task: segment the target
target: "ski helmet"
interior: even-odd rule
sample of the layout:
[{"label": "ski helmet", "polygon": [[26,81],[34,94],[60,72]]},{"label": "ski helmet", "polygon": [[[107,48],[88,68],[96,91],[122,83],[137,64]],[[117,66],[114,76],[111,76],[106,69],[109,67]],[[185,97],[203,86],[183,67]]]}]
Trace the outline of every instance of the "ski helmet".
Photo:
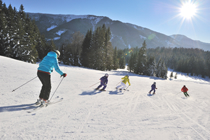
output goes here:
[{"label": "ski helmet", "polygon": [[105,75],[107,78],[109,76],[107,72]]},{"label": "ski helmet", "polygon": [[128,75],[125,76],[130,77]]},{"label": "ski helmet", "polygon": [[53,53],[54,51],[57,55],[57,59],[60,55],[60,51],[56,50],[53,50]]},{"label": "ski helmet", "polygon": [[156,84],[156,82],[153,83]]}]

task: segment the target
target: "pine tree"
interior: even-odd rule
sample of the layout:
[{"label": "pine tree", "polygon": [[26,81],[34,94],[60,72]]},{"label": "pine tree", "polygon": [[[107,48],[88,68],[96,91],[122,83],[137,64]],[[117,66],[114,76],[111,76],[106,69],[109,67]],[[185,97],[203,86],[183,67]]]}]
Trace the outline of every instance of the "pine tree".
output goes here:
[{"label": "pine tree", "polygon": [[17,28],[15,36],[13,37],[15,42],[16,46],[15,45],[16,51],[14,53],[15,57],[12,57],[19,60],[22,60],[23,55],[22,57],[22,55],[25,50],[25,49],[27,42],[24,40],[25,30],[23,27],[23,24],[25,23],[23,23],[19,14],[17,14],[17,18],[16,25],[17,23],[16,28]]},{"label": "pine tree", "polygon": [[53,39],[52,40],[51,38],[50,43],[46,43],[45,46],[45,54],[46,54],[51,51],[56,49]]},{"label": "pine tree", "polygon": [[81,64],[79,60],[80,60],[80,57],[82,49],[82,43],[84,39],[83,35],[79,32],[75,32],[73,35],[73,37],[71,39],[71,44],[70,42],[72,49],[73,61],[72,65],[76,66],[80,66]]},{"label": "pine tree", "polygon": [[104,41],[105,58],[105,64],[106,68],[104,69],[109,70],[113,69],[113,52],[114,50],[110,41],[111,37],[110,38],[111,34],[110,28],[106,28],[105,24],[103,24],[102,29],[103,32],[105,32]]},{"label": "pine tree", "polygon": [[0,0],[0,55],[5,55],[6,42],[7,34],[6,29],[7,31],[7,22],[6,17],[5,10],[7,10],[6,5],[4,4],[2,4],[2,0]]},{"label": "pine tree", "polygon": [[154,57],[150,57],[147,62],[147,68],[146,75],[151,76],[156,76],[156,70],[157,72],[156,67],[156,62]]},{"label": "pine tree", "polygon": [[104,60],[104,53],[101,53],[105,51],[103,50],[101,44],[102,46],[103,40],[101,32],[100,34],[101,28],[102,27],[98,27],[94,32],[92,37],[91,44],[91,68],[101,70],[105,70],[105,67],[103,62]]},{"label": "pine tree", "polygon": [[24,43],[26,42],[27,43],[23,45],[25,46],[21,46],[22,50],[23,50],[21,55],[21,60],[32,63],[35,63],[37,58],[38,58],[38,54],[36,49],[36,45],[37,41],[36,43],[35,38],[34,26],[29,16],[27,14],[26,21],[25,31],[24,40],[25,38]]},{"label": "pine tree", "polygon": [[70,44],[64,45],[63,43],[61,50],[60,51],[62,54],[62,60],[65,65],[70,65],[72,63],[70,58],[71,56],[72,58],[71,51],[72,53],[71,48]]},{"label": "pine tree", "polygon": [[[84,39],[83,35],[79,32],[75,32],[72,37],[71,39],[71,43],[67,44],[63,44],[60,50],[60,51],[62,55],[62,57],[61,57],[64,64],[76,66],[81,66],[84,61],[83,60],[81,64],[80,59],[81,61],[82,44],[84,45],[83,41]],[[84,52],[83,53],[84,55]]]},{"label": "pine tree", "polygon": [[162,61],[161,64],[161,69],[160,74],[161,72],[160,77],[166,79],[167,79],[167,68],[164,61]]},{"label": "pine tree", "polygon": [[[75,63],[78,58],[79,58],[80,62],[77,62],[83,66],[95,69],[102,70],[110,70],[114,67],[113,62],[114,61],[113,58],[114,54],[113,53],[113,49],[112,45],[110,41],[110,37],[111,33],[109,27],[108,30],[104,24],[102,27],[98,27],[92,34],[92,30],[88,30],[83,41],[78,41],[83,43],[81,45],[81,49],[74,49],[77,47],[73,47],[75,43],[73,45],[72,43],[64,46],[63,45],[62,50],[64,53],[63,61],[65,64],[69,64]],[[76,55],[72,52],[80,52],[76,54]],[[74,57],[75,59],[73,60],[70,58]]]},{"label": "pine tree", "polygon": [[125,67],[125,55],[123,51],[121,50],[119,50],[118,53],[119,67],[120,69],[124,69]]},{"label": "pine tree", "polygon": [[45,49],[46,46],[45,37],[44,35],[40,35],[39,33],[39,37],[37,38],[36,51],[37,49],[39,59],[42,60],[47,54],[46,50],[45,52],[46,47]]},{"label": "pine tree", "polygon": [[176,73],[174,78],[177,79],[177,73]]},{"label": "pine tree", "polygon": [[139,52],[137,58],[137,63],[135,69],[135,73],[138,74],[143,74],[143,76],[146,72],[146,64],[147,60],[146,53],[146,42],[144,41],[141,48],[140,47]]},{"label": "pine tree", "polygon": [[161,66],[161,62],[162,62],[161,58],[160,58],[157,64],[157,70],[156,75],[157,77],[161,77],[161,69],[162,71]]},{"label": "pine tree", "polygon": [[134,71],[134,53],[132,53],[130,57],[128,65],[128,70],[129,68],[130,72]]},{"label": "pine tree", "polygon": [[113,63],[113,69],[116,70],[119,66],[118,58],[118,54],[117,51],[118,53],[117,48],[116,46],[114,50]]},{"label": "pine tree", "polygon": [[206,60],[205,58],[206,62],[206,75],[209,76],[210,79],[210,52],[208,50],[206,53]]},{"label": "pine tree", "polygon": [[[133,52],[130,57],[128,65],[130,72],[134,72],[135,74],[135,70],[137,63],[137,53],[138,55],[137,51],[133,51]],[[138,50],[138,47],[136,47],[135,50]]]},{"label": "pine tree", "polygon": [[[106,45],[106,41],[107,41],[105,37],[106,35],[106,31],[104,26],[102,27],[98,27],[94,32],[92,36],[91,45],[91,50],[90,48],[91,52],[90,54],[91,58],[91,63],[90,67],[94,69],[103,70],[105,70],[107,66],[107,58],[106,60],[107,56],[108,49]],[[113,46],[109,45],[110,48],[113,48],[111,47]]]},{"label": "pine tree", "polygon": [[90,67],[90,50],[91,44],[92,34],[92,30],[88,30],[82,44],[82,50],[80,59],[82,66],[86,67]]},{"label": "pine tree", "polygon": [[173,72],[171,72],[170,77],[172,80],[173,76]]},{"label": "pine tree", "polygon": [[106,64],[106,70],[110,70],[113,69],[113,51],[114,53],[113,48],[111,42],[108,42],[107,47],[107,49],[106,54],[107,52],[106,57],[106,62],[105,60]]},{"label": "pine tree", "polygon": [[119,68],[124,69],[125,67],[125,56],[121,56],[119,60]]},{"label": "pine tree", "polygon": [[9,57],[16,58],[15,53],[18,50],[15,47],[16,44],[15,43],[13,38],[15,34],[15,23],[13,21],[14,16],[15,18],[15,14],[11,5],[12,4],[10,4],[7,11],[6,10],[7,14],[6,12],[7,27],[8,25],[7,30],[7,42],[6,46],[7,46],[5,50],[5,56]]}]

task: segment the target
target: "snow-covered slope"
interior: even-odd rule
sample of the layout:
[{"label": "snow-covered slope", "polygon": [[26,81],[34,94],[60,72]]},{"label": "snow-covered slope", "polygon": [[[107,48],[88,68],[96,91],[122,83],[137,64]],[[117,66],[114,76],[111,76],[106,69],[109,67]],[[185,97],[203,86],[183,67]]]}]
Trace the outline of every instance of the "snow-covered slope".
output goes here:
[{"label": "snow-covered slope", "polygon": [[[202,80],[193,80],[189,79],[185,80],[164,80],[156,78],[136,75],[129,73],[125,70],[110,71],[108,87],[106,92],[94,92],[93,89],[98,85],[99,79],[107,72],[84,68],[67,66],[61,66],[61,70],[69,75],[63,80],[53,98],[63,97],[65,99],[62,102],[49,106],[33,113],[27,113],[27,111],[21,109],[35,102],[38,97],[41,86],[40,82],[37,78],[29,83],[13,92],[11,91],[36,76],[38,64],[30,64],[23,62],[0,56],[0,63],[1,67],[0,72],[1,86],[0,101],[0,139],[3,140],[91,140],[200,140],[210,140],[210,97],[209,95],[210,83]],[[116,92],[115,88],[125,74],[129,74],[131,85],[125,93]],[[52,94],[61,80],[60,75],[54,71],[51,78],[52,82]],[[146,96],[154,80],[157,84],[157,93],[153,96]],[[186,99],[180,90],[184,84],[189,88],[190,98]]]}]

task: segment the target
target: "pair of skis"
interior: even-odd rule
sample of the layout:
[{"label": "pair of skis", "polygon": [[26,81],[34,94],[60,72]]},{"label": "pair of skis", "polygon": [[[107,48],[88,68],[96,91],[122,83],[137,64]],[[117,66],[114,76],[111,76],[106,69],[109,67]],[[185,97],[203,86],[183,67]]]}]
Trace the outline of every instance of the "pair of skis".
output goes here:
[{"label": "pair of skis", "polygon": [[63,99],[64,98],[60,98],[54,101],[50,101],[46,106],[36,105],[34,104],[28,107],[24,108],[24,110],[28,110],[27,113],[32,113],[37,111],[48,106],[62,101]]}]

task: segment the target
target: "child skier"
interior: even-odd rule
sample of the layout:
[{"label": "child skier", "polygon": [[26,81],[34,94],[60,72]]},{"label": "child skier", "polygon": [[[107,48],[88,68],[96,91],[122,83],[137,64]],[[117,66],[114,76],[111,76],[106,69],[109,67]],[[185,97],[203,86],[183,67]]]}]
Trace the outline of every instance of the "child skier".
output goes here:
[{"label": "child skier", "polygon": [[99,91],[107,91],[105,89],[107,86],[108,80],[108,76],[109,76],[106,72],[105,76],[101,77],[100,79],[101,83],[100,84],[95,90],[97,90],[101,87],[103,86],[103,88]]},{"label": "child skier", "polygon": [[187,89],[185,85],[184,85],[181,90],[184,94],[186,96],[184,97],[189,97],[189,94],[187,93],[188,89],[188,87]]},{"label": "child skier", "polygon": [[130,85],[131,85],[129,80],[129,76],[128,75],[124,76],[122,79],[121,77],[122,80],[121,85],[117,86],[116,89],[120,88],[120,90],[124,89],[125,91],[127,81],[130,87]]},{"label": "child skier", "polygon": [[155,89],[157,89],[156,86],[156,82],[154,82],[151,86],[151,90],[149,92],[150,95],[153,90],[153,94],[155,94]]},{"label": "child skier", "polygon": [[58,50],[54,50],[54,51],[49,52],[43,59],[40,63],[38,69],[37,75],[40,80],[42,84],[42,87],[40,93],[39,98],[35,104],[40,105],[41,103],[41,106],[46,106],[48,102],[49,94],[50,96],[51,86],[51,73],[53,70],[54,67],[55,69],[55,71],[59,73],[62,77],[66,77],[67,75],[67,74],[62,72],[59,67],[58,64],[58,60],[57,60],[60,55],[60,52]]}]

